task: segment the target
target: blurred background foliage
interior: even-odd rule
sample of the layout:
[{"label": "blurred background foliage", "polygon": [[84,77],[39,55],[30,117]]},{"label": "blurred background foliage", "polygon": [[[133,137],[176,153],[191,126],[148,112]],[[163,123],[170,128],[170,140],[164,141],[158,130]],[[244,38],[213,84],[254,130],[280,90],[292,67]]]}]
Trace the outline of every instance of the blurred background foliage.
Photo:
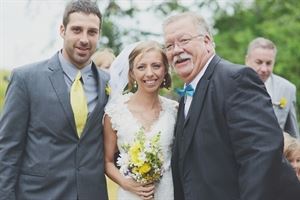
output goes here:
[{"label": "blurred background foliage", "polygon": [[[146,8],[140,8],[136,2],[142,3],[138,0],[137,1],[131,0],[125,1],[130,5],[125,8],[121,6],[121,1],[113,0],[97,0],[100,7],[106,5],[102,11],[104,18],[103,22],[102,37],[99,46],[112,48],[116,55],[121,51],[124,45],[141,40],[152,39],[157,39],[162,42],[162,35],[151,31],[142,30],[141,23],[148,23],[147,20],[142,22],[137,20],[141,13],[151,13],[160,19],[164,18],[171,13],[176,12],[190,10],[200,13],[212,13],[209,21],[213,28],[214,37],[217,53],[222,57],[233,62],[243,64],[248,43],[256,37],[261,36],[271,39],[277,45],[278,51],[274,72],[289,80],[297,86],[297,97],[298,101],[297,106],[299,114],[300,108],[300,95],[299,91],[300,87],[300,71],[299,67],[300,55],[299,51],[300,45],[299,34],[300,36],[300,1],[296,0],[204,0],[200,1],[192,0],[180,0],[158,1],[160,0],[147,1],[147,3],[151,2]],[[183,84],[173,72],[173,88],[181,86]],[[134,28],[121,23],[125,19],[131,21],[135,24]],[[163,91],[164,94],[176,98],[172,90],[168,91]],[[1,87],[7,86],[1,81]],[[33,0],[27,0],[29,4]],[[157,25],[153,23],[153,28]],[[0,92],[4,91],[0,87]],[[3,79],[3,74],[0,78]]]},{"label": "blurred background foliage", "polygon": [[276,44],[278,51],[276,61],[274,68],[274,72],[295,84],[297,88],[297,105],[298,119],[299,121],[300,101],[300,95],[299,91],[300,87],[300,67],[299,69],[300,54],[299,50],[300,44],[299,36],[300,32],[300,14],[299,10],[300,6],[300,1],[294,0],[255,0],[252,4],[245,6],[242,2],[244,1],[237,2],[233,5],[234,13],[230,14],[222,9],[216,10],[214,19],[214,27],[217,31],[215,36],[216,48],[219,55],[233,62],[240,63],[244,63],[244,60],[248,43],[254,38],[259,36],[268,38]]}]

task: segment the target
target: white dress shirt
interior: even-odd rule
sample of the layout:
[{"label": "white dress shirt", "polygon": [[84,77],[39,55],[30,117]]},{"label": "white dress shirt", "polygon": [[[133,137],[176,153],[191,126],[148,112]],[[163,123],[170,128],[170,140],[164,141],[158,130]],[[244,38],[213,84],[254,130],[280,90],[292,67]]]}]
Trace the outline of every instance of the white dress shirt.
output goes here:
[{"label": "white dress shirt", "polygon": [[[194,79],[189,83],[194,89],[195,91],[196,89],[196,87],[198,83],[202,77],[206,70],[209,64],[214,56],[215,55],[211,56],[205,65]],[[190,107],[192,100],[192,98],[194,97],[186,95],[188,96],[185,96],[185,104],[184,111],[185,117],[186,117]],[[188,85],[186,82],[184,87],[186,87]]]}]

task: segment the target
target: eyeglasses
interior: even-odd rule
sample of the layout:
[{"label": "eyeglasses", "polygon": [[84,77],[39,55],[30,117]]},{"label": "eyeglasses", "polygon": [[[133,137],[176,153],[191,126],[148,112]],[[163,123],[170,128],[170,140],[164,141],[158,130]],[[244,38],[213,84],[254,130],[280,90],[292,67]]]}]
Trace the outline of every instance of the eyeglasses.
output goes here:
[{"label": "eyeglasses", "polygon": [[201,34],[194,36],[190,36],[186,35],[182,36],[179,40],[175,41],[172,43],[167,43],[164,48],[166,52],[170,52],[174,50],[175,46],[176,45],[181,48],[182,48],[186,45],[191,41],[196,38],[204,36],[203,34]]}]

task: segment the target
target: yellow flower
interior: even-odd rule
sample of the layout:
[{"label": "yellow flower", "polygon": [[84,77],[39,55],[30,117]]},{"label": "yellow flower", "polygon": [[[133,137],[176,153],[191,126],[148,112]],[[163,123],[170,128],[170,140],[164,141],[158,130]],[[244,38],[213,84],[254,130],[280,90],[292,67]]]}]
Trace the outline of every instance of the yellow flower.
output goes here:
[{"label": "yellow flower", "polygon": [[110,95],[111,93],[111,87],[107,84],[105,88],[105,91],[106,95]]},{"label": "yellow flower", "polygon": [[141,166],[142,164],[139,158],[139,154],[141,150],[141,144],[137,142],[138,143],[136,143],[130,147],[129,151],[129,155],[131,156],[133,163],[134,164],[138,166]]},{"label": "yellow flower", "polygon": [[279,107],[282,109],[286,107],[287,103],[287,99],[284,97],[282,97],[279,102]]},{"label": "yellow flower", "polygon": [[144,174],[145,174],[151,170],[151,166],[147,163],[145,163],[140,167],[139,172],[139,173]]},{"label": "yellow flower", "polygon": [[136,173],[140,172],[139,171],[138,167],[134,167],[132,170],[132,172],[136,174]]}]

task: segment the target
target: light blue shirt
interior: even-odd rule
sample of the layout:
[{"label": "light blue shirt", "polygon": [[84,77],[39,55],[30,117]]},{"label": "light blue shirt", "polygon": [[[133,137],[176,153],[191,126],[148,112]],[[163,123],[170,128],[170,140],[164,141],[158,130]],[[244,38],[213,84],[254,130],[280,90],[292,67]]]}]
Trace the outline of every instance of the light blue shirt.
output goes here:
[{"label": "light blue shirt", "polygon": [[64,74],[64,78],[67,85],[69,94],[70,94],[70,90],[73,83],[78,72],[79,70],[81,73],[82,77],[81,82],[82,80],[83,87],[87,101],[89,114],[92,112],[96,105],[98,97],[98,93],[97,82],[96,78],[92,70],[91,65],[92,67],[92,62],[85,66],[80,70],[67,60],[65,59],[60,50],[59,55],[59,60],[63,70]]}]

